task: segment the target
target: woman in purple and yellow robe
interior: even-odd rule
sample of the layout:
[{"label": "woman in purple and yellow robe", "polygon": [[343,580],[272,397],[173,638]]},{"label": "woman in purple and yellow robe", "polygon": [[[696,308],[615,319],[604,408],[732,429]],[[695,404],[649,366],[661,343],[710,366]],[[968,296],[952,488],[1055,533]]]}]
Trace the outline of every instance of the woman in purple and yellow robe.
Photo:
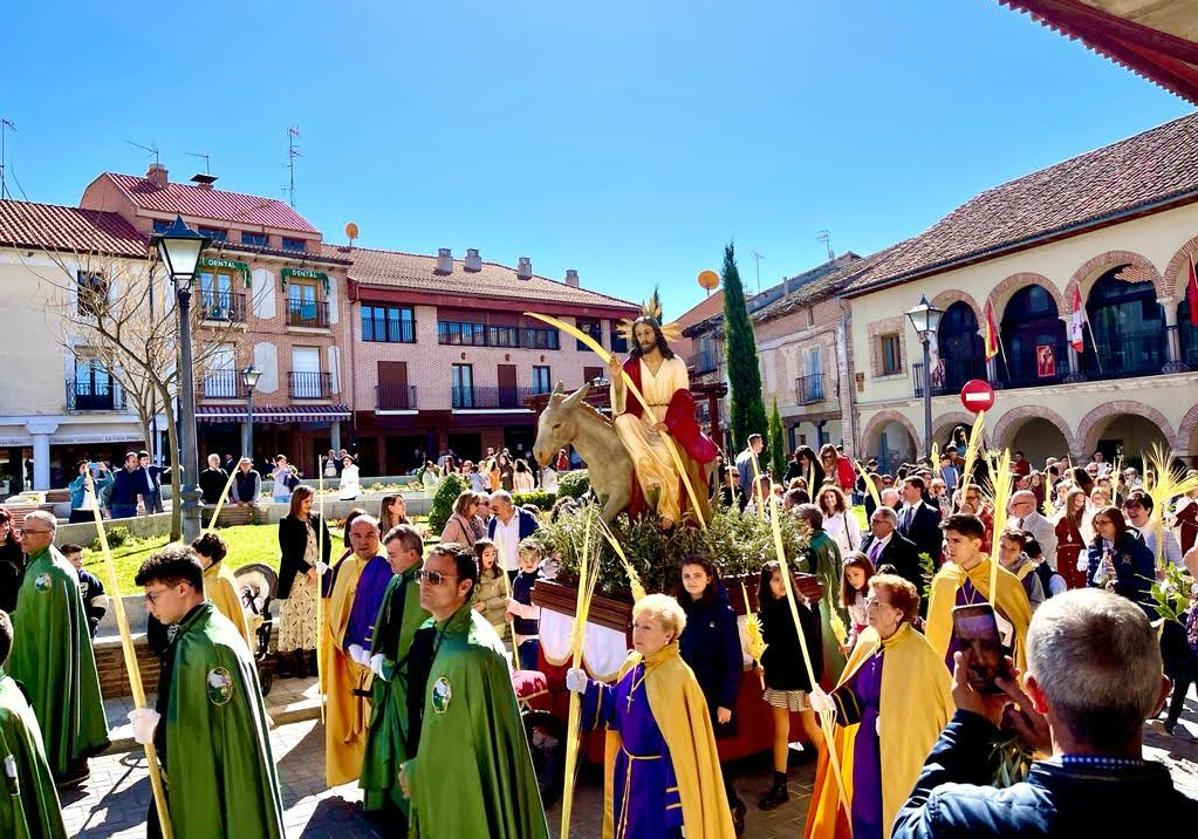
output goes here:
[{"label": "woman in purple and yellow robe", "polygon": [[[847,794],[853,839],[889,839],[894,818],[912,790],[930,749],[954,712],[950,678],[938,654],[924,636],[910,626],[919,611],[919,596],[912,584],[897,575],[883,574],[871,578],[868,611],[869,627],[862,632],[833,694],[812,694],[812,705],[832,705],[838,726],[834,744]],[[849,836],[849,824],[829,762],[821,756],[805,833],[808,839]]]},{"label": "woman in purple and yellow robe", "polygon": [[674,598],[659,593],[642,598],[633,608],[633,651],[622,667],[615,685],[609,686],[588,679],[582,669],[570,669],[566,686],[583,695],[582,731],[606,725],[604,839],[660,839],[685,835],[721,839],[732,839],[735,835],[720,772],[718,752],[704,695],[691,669],[681,658],[677,641],[686,623],[685,613]]}]

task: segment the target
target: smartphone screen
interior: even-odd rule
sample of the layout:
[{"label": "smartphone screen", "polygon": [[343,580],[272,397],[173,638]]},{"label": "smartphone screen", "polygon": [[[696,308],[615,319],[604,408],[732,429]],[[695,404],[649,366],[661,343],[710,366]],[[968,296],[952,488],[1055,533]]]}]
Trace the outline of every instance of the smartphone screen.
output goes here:
[{"label": "smartphone screen", "polygon": [[1004,651],[997,621],[992,608],[986,604],[955,607],[953,611],[954,636],[959,640],[961,649],[971,651],[969,671],[969,683],[978,693],[1001,693],[994,680],[1004,669]]}]

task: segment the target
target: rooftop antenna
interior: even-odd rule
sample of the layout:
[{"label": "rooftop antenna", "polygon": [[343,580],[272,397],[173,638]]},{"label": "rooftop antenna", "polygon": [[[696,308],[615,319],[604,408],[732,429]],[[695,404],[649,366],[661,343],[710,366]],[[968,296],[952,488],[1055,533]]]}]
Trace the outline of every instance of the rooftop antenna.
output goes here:
[{"label": "rooftop antenna", "polygon": [[6,118],[0,118],[0,200],[8,197],[6,185],[5,171],[6,155],[6,133],[8,130],[17,131],[12,121]]},{"label": "rooftop antenna", "polygon": [[288,143],[288,155],[289,183],[288,187],[289,199],[289,203],[293,208],[295,205],[295,185],[294,181],[295,165],[294,160],[301,155],[300,150],[295,141],[300,135],[300,131],[298,125],[287,127]]},{"label": "rooftop antenna", "polygon": [[832,261],[835,259],[835,255],[830,245],[830,232],[827,230],[822,230],[818,232],[816,239],[824,244],[826,251],[828,261]]},{"label": "rooftop antenna", "polygon": [[756,267],[757,294],[761,292],[760,273],[760,261],[765,258],[756,248],[752,252],[752,257],[755,261]]},{"label": "rooftop antenna", "polygon": [[186,155],[203,159],[205,167],[204,172],[206,175],[210,175],[210,155],[206,153],[201,153],[185,152]]},{"label": "rooftop antenna", "polygon": [[155,143],[149,146],[143,145],[130,140],[125,140],[126,143],[142,150],[153,156],[155,165],[159,165],[159,150]]}]

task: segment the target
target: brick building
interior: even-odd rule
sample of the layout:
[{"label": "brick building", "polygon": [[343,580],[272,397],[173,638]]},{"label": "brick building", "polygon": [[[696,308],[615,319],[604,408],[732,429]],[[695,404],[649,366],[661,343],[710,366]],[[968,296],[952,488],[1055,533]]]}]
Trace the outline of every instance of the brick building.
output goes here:
[{"label": "brick building", "polygon": [[328,258],[350,261],[346,310],[350,356],[347,386],[354,417],[354,445],[361,458],[364,474],[397,474],[450,449],[460,458],[478,459],[489,448],[531,452],[536,417],[527,400],[560,382],[569,389],[606,376],[606,370],[592,352],[575,339],[523,314],[535,310],[580,326],[609,349],[624,353],[627,347],[615,332],[619,320],[636,316],[639,306],[582,287],[577,272],[570,270],[562,281],[535,275],[530,260],[521,257],[516,268],[482,260],[477,250],[467,250],[464,257],[456,260],[449,249],[441,249],[436,256],[326,245],[322,251]]}]

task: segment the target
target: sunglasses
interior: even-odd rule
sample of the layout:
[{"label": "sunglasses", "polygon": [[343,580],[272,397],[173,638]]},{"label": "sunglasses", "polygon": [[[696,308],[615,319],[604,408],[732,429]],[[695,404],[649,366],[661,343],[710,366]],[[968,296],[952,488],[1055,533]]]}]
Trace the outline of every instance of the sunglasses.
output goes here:
[{"label": "sunglasses", "polygon": [[420,582],[436,586],[441,584],[447,578],[458,578],[459,575],[453,574],[444,574],[441,572],[433,570],[421,570],[415,575]]}]

